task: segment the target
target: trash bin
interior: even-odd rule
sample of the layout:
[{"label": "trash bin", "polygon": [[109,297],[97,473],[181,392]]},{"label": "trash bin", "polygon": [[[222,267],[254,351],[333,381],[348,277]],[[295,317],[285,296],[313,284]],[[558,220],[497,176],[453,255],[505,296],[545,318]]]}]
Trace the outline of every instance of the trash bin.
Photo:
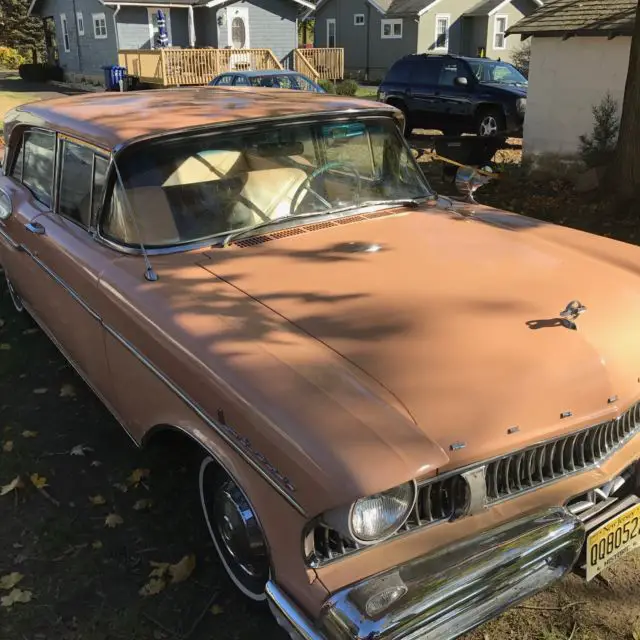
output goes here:
[{"label": "trash bin", "polygon": [[124,81],[126,72],[126,68],[115,65],[102,66],[105,77],[105,86],[108,91],[118,91],[120,88],[120,81]]}]

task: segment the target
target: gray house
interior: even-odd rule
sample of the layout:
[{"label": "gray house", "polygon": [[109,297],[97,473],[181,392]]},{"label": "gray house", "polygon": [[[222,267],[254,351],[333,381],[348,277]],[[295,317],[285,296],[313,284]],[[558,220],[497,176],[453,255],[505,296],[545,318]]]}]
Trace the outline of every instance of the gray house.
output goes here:
[{"label": "gray house", "polygon": [[543,5],[543,0],[442,0],[319,0],[315,10],[315,47],[344,47],[345,72],[354,77],[379,80],[397,59],[407,54],[431,52],[491,57],[509,61],[513,50],[520,45],[518,37],[506,37],[508,28]]},{"label": "gray house", "polygon": [[118,50],[148,50],[157,47],[157,11],[161,8],[166,17],[166,25],[171,47],[255,49],[270,49],[279,60],[284,59],[297,47],[298,31],[297,27],[299,12],[315,8],[309,0],[159,0],[154,4],[140,0],[32,0],[29,13],[43,18],[49,59],[56,59],[70,79],[102,80],[104,74],[101,67],[118,63]]}]

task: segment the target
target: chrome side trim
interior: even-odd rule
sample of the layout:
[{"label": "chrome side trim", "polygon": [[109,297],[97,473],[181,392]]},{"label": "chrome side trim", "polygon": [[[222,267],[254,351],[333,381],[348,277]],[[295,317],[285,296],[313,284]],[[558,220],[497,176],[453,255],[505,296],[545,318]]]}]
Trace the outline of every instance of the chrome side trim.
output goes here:
[{"label": "chrome side trim", "polygon": [[269,607],[277,622],[289,635],[294,640],[324,640],[325,636],[319,633],[308,619],[278,586],[271,580],[267,582],[265,590]]},{"label": "chrome side trim", "polygon": [[236,443],[232,435],[228,433],[232,429],[227,425],[221,424],[213,420],[205,413],[203,409],[188,396],[127,340],[111,327],[103,323],[105,330],[128,350],[181,399],[201,419],[211,428],[250,466],[299,512],[302,516],[307,517],[306,512],[298,502],[270,475],[244,450]]},{"label": "chrome side trim", "polygon": [[6,241],[9,246],[15,250],[20,251],[24,249],[20,244],[15,242],[0,226],[0,238]]}]

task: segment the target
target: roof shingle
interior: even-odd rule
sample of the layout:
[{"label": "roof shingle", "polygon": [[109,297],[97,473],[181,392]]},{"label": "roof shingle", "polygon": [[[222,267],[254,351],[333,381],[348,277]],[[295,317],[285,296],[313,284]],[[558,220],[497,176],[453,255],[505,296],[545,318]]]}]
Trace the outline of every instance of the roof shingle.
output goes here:
[{"label": "roof shingle", "polygon": [[637,0],[556,0],[516,23],[507,33],[519,34],[525,36],[603,35],[601,36],[632,34],[635,21],[635,16],[638,5]]}]

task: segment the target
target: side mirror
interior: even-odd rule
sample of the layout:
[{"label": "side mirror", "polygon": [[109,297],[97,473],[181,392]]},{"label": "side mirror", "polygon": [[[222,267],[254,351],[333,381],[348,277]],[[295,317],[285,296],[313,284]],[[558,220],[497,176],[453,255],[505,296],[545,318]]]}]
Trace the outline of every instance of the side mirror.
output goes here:
[{"label": "side mirror", "polygon": [[465,77],[457,77],[455,80],[455,84],[458,86],[463,87],[467,87],[469,83],[468,84],[468,79]]},{"label": "side mirror", "polygon": [[474,194],[480,187],[485,185],[490,181],[491,177],[485,174],[480,172],[472,167],[465,166],[458,169],[455,180],[456,187],[459,193],[466,196],[469,202],[477,204],[474,198]]}]

